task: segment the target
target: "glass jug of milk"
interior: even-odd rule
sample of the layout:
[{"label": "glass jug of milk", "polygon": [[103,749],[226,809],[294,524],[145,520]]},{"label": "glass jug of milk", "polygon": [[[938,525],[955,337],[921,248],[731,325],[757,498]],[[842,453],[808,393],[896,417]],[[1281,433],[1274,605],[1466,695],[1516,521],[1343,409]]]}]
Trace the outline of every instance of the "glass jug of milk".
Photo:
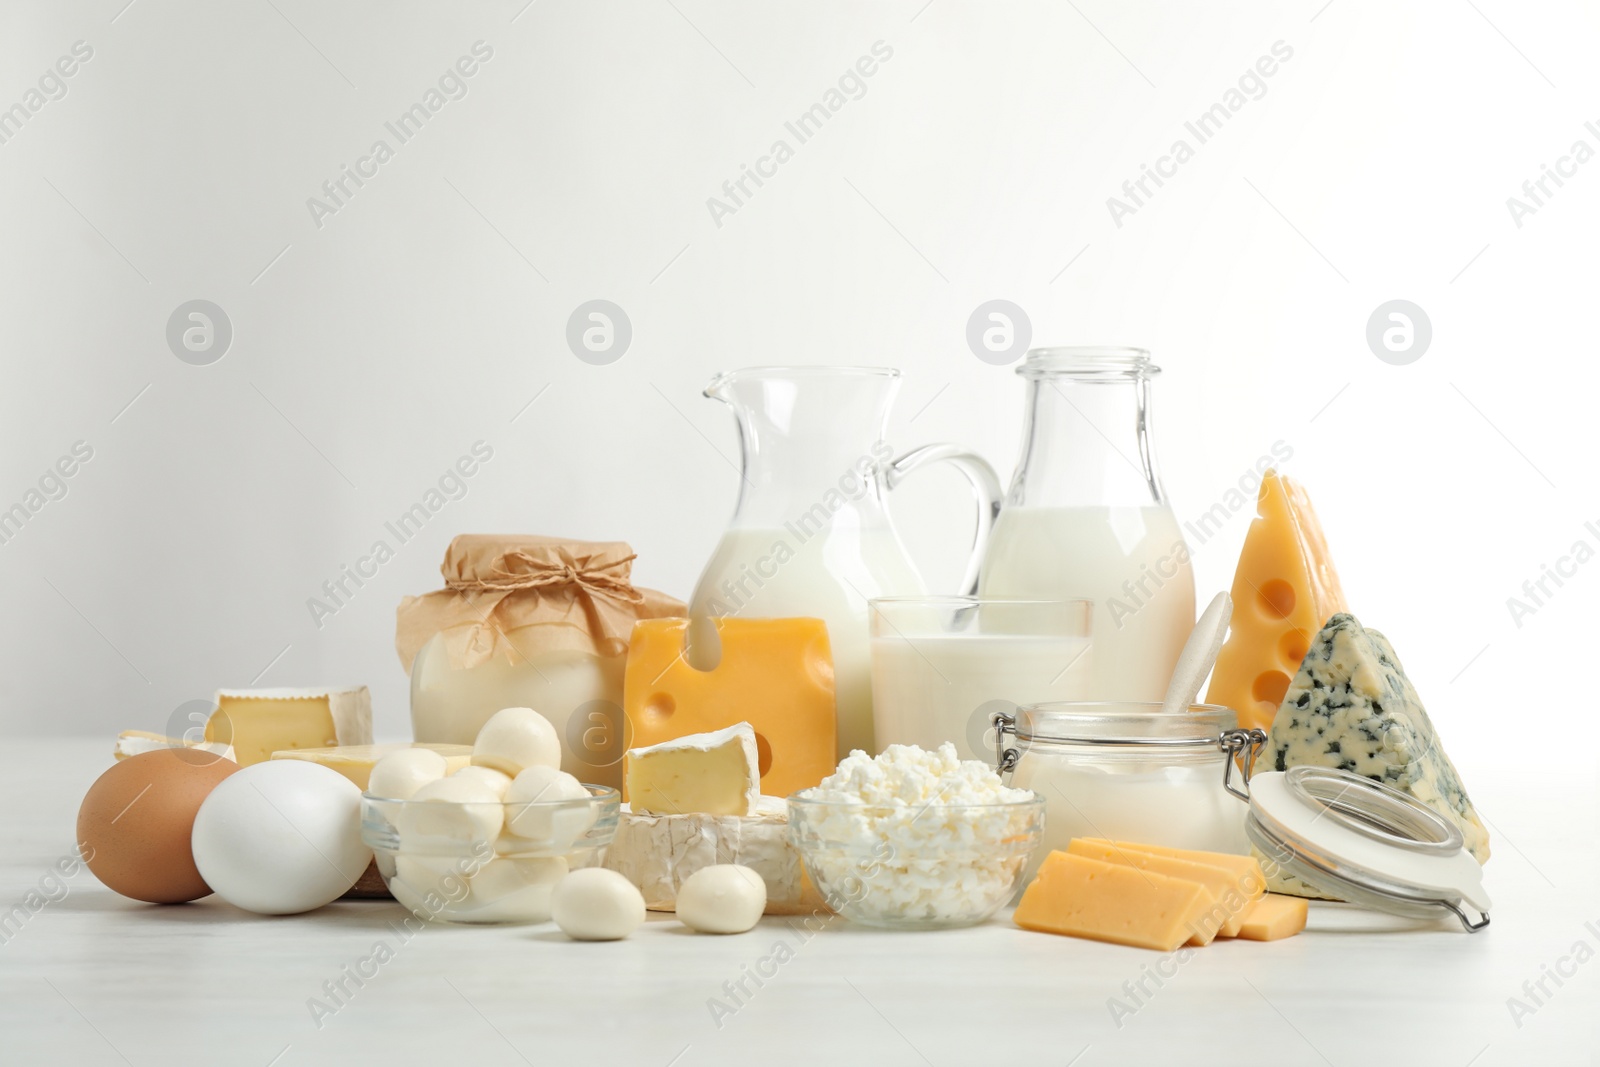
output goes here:
[{"label": "glass jug of milk", "polygon": [[1128,348],[1048,348],[1032,350],[1018,371],[1028,384],[1023,453],[989,543],[981,574],[980,594],[987,597],[1088,598],[1096,603],[1085,700],[1160,701],[1195,620],[1194,582],[1189,552],[1162,488],[1151,435],[1150,385],[1158,370],[1144,350]]},{"label": "glass jug of milk", "polygon": [[691,599],[687,661],[699,670],[713,669],[721,656],[710,616],[819,617],[827,623],[834,664],[840,758],[857,748],[874,754],[868,603],[871,598],[926,593],[924,583],[897,536],[885,506],[885,494],[917,467],[940,461],[951,462],[967,477],[978,500],[978,518],[972,555],[961,592],[971,592],[1001,494],[994,469],[974,453],[949,445],[927,445],[894,458],[883,437],[901,373],[891,368],[787,367],[745,369],[718,375],[703,394],[728,404],[736,417],[742,460],[740,490],[734,516],[702,573]]}]

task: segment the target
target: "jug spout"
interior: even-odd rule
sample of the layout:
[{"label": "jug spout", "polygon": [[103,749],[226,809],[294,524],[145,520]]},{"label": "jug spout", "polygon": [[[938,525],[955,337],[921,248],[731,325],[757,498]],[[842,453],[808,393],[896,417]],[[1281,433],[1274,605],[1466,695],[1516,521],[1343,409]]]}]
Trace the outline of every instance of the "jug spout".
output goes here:
[{"label": "jug spout", "polygon": [[782,518],[792,518],[794,506],[803,510],[848,472],[867,476],[887,454],[887,446],[879,446],[886,434],[890,408],[899,384],[900,372],[892,368],[858,367],[756,367],[719,373],[704,387],[704,396],[726,403],[733,411],[740,438],[745,486],[777,493],[767,501],[781,505]]},{"label": "jug spout", "polygon": [[895,368],[859,366],[774,366],[745,368],[717,373],[705,387],[703,393],[706,397],[736,404],[743,398],[753,401],[771,389],[791,398],[803,390],[808,401],[814,396],[829,395],[840,398],[847,393],[873,404],[875,410],[881,401],[884,416],[902,372]]},{"label": "jug spout", "polygon": [[732,385],[736,374],[725,372],[718,372],[703,389],[702,396],[732,404]]}]

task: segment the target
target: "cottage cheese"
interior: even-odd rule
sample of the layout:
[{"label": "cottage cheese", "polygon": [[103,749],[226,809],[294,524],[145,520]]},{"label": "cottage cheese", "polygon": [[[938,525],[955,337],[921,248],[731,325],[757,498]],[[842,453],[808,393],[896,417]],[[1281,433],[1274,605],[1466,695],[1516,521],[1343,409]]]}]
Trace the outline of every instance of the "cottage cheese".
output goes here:
[{"label": "cottage cheese", "polygon": [[930,752],[915,746],[891,745],[876,759],[856,750],[840,764],[835,774],[801,795],[806,800],[823,802],[807,808],[802,847],[809,867],[825,896],[843,896],[834,906],[859,921],[932,922],[985,918],[1009,898],[1038,832],[1038,809],[1023,803],[1035,798],[1029,790],[1008,788],[984,762],[960,760],[952,743]]}]

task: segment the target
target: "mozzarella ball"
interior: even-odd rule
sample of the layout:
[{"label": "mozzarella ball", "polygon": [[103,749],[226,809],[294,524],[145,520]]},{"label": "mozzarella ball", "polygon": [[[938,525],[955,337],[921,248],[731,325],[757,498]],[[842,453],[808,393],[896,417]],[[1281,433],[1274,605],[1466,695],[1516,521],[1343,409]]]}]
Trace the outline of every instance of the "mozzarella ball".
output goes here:
[{"label": "mozzarella ball", "polygon": [[406,881],[396,878],[387,885],[396,902],[418,917],[430,921],[454,921],[458,910],[463,907],[470,898],[459,892],[452,896],[439,889],[417,889]]},{"label": "mozzarella ball", "polygon": [[370,796],[399,800],[409,800],[421,787],[446,776],[448,762],[437,752],[427,749],[413,748],[394,752],[380,759],[374,766],[370,774],[367,792]]},{"label": "mozzarella ball", "polygon": [[[422,899],[433,893],[443,900],[459,905],[472,893],[469,878],[473,864],[469,857],[438,855],[409,855],[401,853],[395,856],[395,881],[402,882],[415,898]],[[394,894],[394,886],[391,881],[390,890]]]},{"label": "mozzarella ball", "polygon": [[361,840],[361,790],[344,776],[324,766],[297,760],[271,760],[245,767],[223,779],[206,798],[195,818],[191,843],[195,863],[205,882],[224,900],[243,909],[264,914],[293,914],[312,910],[335,900],[352,886],[372,861],[371,849]]},{"label": "mozzarella ball", "polygon": [[492,843],[500,833],[504,817],[499,795],[493,787],[477,779],[449,776],[423,786],[401,808],[397,822],[400,836],[400,852],[414,855],[447,852],[470,848],[481,842]]},{"label": "mozzarella ball", "polygon": [[569,871],[564,857],[543,858],[499,858],[488,863],[472,878],[473,918],[480,921],[544,922],[551,918],[553,889]]},{"label": "mozzarella ball", "polygon": [[595,941],[624,939],[644,922],[646,911],[643,895],[630,881],[618,872],[603,868],[584,868],[570,873],[556,885],[551,901],[552,917],[563,932],[575,940]]},{"label": "mozzarella ball", "polygon": [[514,778],[504,797],[506,803],[584,799],[590,795],[587,789],[573,776],[555,767],[540,765],[526,768]]},{"label": "mozzarella ball", "polygon": [[529,766],[544,766],[559,768],[561,761],[561,745],[555,729],[548,720],[531,708],[520,707],[503,709],[495,713],[479,731],[473,749],[472,764],[501,771],[513,778]]},{"label": "mozzarella ball", "polygon": [[512,781],[511,777],[500,771],[486,767],[469,765],[456,771],[451,777],[456,778],[465,778],[478,781],[492,789],[498,798],[503,798],[506,791]]},{"label": "mozzarella ball", "polygon": [[684,924],[701,933],[722,934],[743,933],[753,928],[762,916],[767,903],[767,888],[762,877],[749,867],[729,863],[703,867],[683,881],[676,898],[676,914]]},{"label": "mozzarella ball", "polygon": [[[541,765],[525,769],[512,781],[503,798],[506,805],[506,832],[520,838],[549,843],[572,842],[592,828],[598,814],[589,792],[576,778],[555,768]],[[563,804],[567,801],[583,801],[583,804]]]}]

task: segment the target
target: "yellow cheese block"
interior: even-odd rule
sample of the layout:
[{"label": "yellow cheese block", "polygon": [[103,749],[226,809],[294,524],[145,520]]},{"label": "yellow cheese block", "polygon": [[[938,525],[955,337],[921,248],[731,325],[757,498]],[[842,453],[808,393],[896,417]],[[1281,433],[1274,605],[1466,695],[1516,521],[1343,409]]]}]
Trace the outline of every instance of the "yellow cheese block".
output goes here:
[{"label": "yellow cheese block", "polygon": [[1254,904],[1244,918],[1237,936],[1243,939],[1262,941],[1270,941],[1292,936],[1304,930],[1308,913],[1308,901],[1302,897],[1294,897],[1275,894],[1267,894]]},{"label": "yellow cheese block", "polygon": [[1305,489],[1270,469],[1264,475],[1258,498],[1258,513],[1247,533],[1231,592],[1234,607],[1229,636],[1220,652],[1205,700],[1237,711],[1240,727],[1269,729],[1280,703],[1316,634],[1333,614],[1349,610],[1319,522]]},{"label": "yellow cheese block", "polygon": [[1013,914],[1014,923],[1025,928],[1171,952],[1185,943],[1207,910],[1209,895],[1202,884],[1061,851],[1049,853]]},{"label": "yellow cheese block", "polygon": [[[1196,850],[1186,850],[1156,845],[1088,838],[1079,839],[1090,845],[1114,848],[1127,853],[1144,853],[1154,856],[1185,860],[1223,869],[1229,876],[1229,886],[1220,899],[1231,907],[1232,915],[1219,927],[1219,936],[1235,937],[1242,917],[1265,893],[1266,879],[1257,860],[1253,857]],[[1241,905],[1232,908],[1234,894],[1244,899]]]},{"label": "yellow cheese block", "polygon": [[205,741],[233,745],[236,760],[242,767],[265,761],[280,750],[372,744],[370,694],[365,686],[340,689],[287,689],[221,690],[216,694],[217,707],[205,726]]},{"label": "yellow cheese block", "polygon": [[1202,946],[1209,944],[1229,920],[1233,920],[1231,927],[1237,930],[1237,916],[1251,907],[1251,903],[1235,886],[1235,877],[1224,868],[1191,860],[1123,848],[1109,842],[1074,839],[1069,844],[1069,853],[1105,862],[1124,865],[1198,883],[1206,889],[1206,908],[1199,925],[1193,930],[1189,943]]},{"label": "yellow cheese block", "polygon": [[372,768],[383,757],[395,752],[413,748],[431,749],[445,758],[448,775],[471,763],[472,747],[467,745],[415,742],[391,743],[280,750],[271,754],[271,759],[298,759],[326,766],[347,778],[364,791],[368,788]]},{"label": "yellow cheese block", "polygon": [[702,672],[690,667],[683,654],[687,618],[640,619],[633,628],[624,678],[624,707],[634,747],[647,747],[688,735],[716,731],[747,721],[755,731],[761,794],[782,797],[817,784],[835,769],[836,709],[832,659],[826,624],[817,618],[750,619],[728,617],[715,619],[722,657],[714,670]]}]

